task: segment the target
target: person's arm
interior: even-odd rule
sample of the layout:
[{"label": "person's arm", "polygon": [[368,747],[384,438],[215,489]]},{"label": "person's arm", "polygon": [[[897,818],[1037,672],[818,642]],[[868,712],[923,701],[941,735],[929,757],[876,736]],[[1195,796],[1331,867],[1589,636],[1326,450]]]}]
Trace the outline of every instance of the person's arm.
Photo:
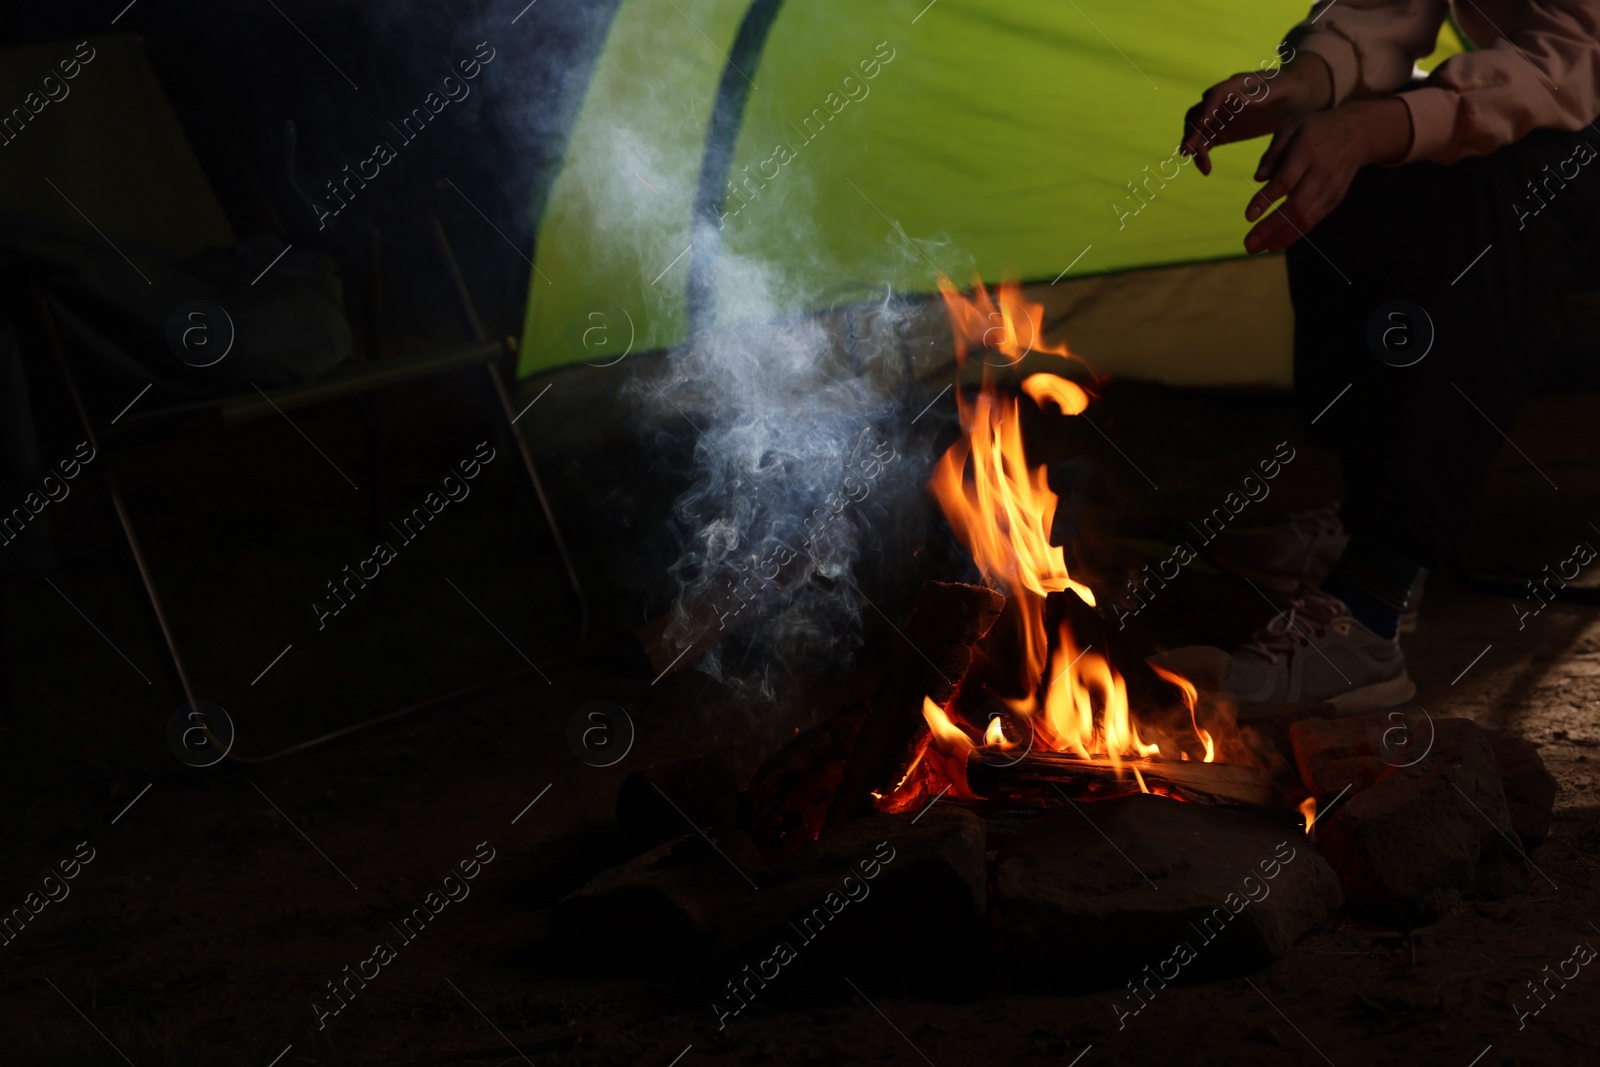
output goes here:
[{"label": "person's arm", "polygon": [[[1437,68],[1420,90],[1398,94],[1410,113],[1412,142],[1398,163],[1423,160],[1447,164],[1466,157],[1489,154],[1539,128],[1577,130],[1600,114],[1600,0],[1525,0],[1515,15],[1471,9],[1484,22],[1508,33],[1481,50],[1451,57]],[[1333,77],[1333,104],[1391,94],[1409,83],[1415,61],[1432,51],[1447,0],[1324,0],[1288,37],[1291,46],[1324,59]]]},{"label": "person's arm", "polygon": [[1413,142],[1401,162],[1424,160],[1447,164],[1463,158],[1488,154],[1541,128],[1577,131],[1600,115],[1600,0],[1569,0],[1563,3],[1530,4],[1515,29],[1486,49],[1451,57],[1436,69],[1422,88],[1400,95],[1409,110],[1413,129]]},{"label": "person's arm", "polygon": [[[1313,228],[1341,202],[1356,174],[1366,165],[1398,163],[1413,140],[1408,111],[1399,94],[1352,101],[1310,116],[1275,135],[1254,176],[1267,184],[1247,204],[1246,219],[1260,222],[1245,236],[1246,251],[1253,253],[1276,251],[1288,247]],[[1276,211],[1261,217],[1279,198],[1286,198]]]},{"label": "person's arm", "polygon": [[1285,40],[1296,52],[1313,54],[1325,62],[1332,76],[1332,96],[1327,106],[1394,93],[1411,82],[1415,62],[1433,52],[1440,29],[1448,13],[1448,0],[1319,0],[1304,21],[1291,30]]},{"label": "person's arm", "polygon": [[1389,95],[1410,82],[1415,60],[1431,53],[1448,10],[1447,0],[1319,0],[1301,23],[1291,29],[1284,42],[1285,62],[1280,70],[1240,73],[1209,88],[1185,117],[1185,132],[1179,151],[1195,156],[1201,173],[1210,174],[1209,148],[1279,132],[1312,114],[1354,100]]}]

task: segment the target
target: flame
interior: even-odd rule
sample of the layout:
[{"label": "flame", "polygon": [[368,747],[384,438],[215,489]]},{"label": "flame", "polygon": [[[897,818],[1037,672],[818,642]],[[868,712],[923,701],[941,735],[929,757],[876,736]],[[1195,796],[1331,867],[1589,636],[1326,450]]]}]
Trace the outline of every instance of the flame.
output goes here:
[{"label": "flame", "polygon": [[1051,545],[1049,537],[1059,499],[1048,485],[1044,466],[1029,470],[1023,446],[1017,400],[985,388],[970,403],[958,394],[958,407],[969,436],[951,446],[937,464],[929,486],[956,534],[968,548],[984,577],[1013,594],[1026,590],[1039,597],[1070,589],[1093,606],[1094,593],[1069,575],[1062,546]]},{"label": "flame", "polygon": [[1071,751],[1086,759],[1098,754],[1109,755],[1116,767],[1124,755],[1143,757],[1159,754],[1159,745],[1144,743],[1131,719],[1125,681],[1104,656],[1087,649],[1079,652],[1069,626],[1062,624],[1051,665],[1052,676],[1045,693],[1043,722],[1033,723],[1046,746],[1057,751]]},{"label": "flame", "polygon": [[1000,718],[997,716],[991,720],[989,727],[985,730],[985,746],[1005,748],[1009,746],[1003,730]]},{"label": "flame", "polygon": [[[1049,540],[1060,498],[1049,487],[1044,466],[1029,467],[1024,446],[1018,397],[996,387],[986,360],[981,386],[971,397],[957,389],[957,405],[964,435],[938,460],[928,488],[987,582],[1007,593],[1008,615],[1020,643],[1016,697],[1003,698],[1042,749],[1110,760],[1120,771],[1124,762],[1160,756],[1163,746],[1142,736],[1132,716],[1125,680],[1103,652],[1079,644],[1068,623],[1059,624],[1053,643],[1046,617],[1047,597],[1071,594],[1093,608],[1095,594],[1069,572],[1064,548]],[[1017,282],[1002,283],[992,298],[980,279],[970,300],[941,278],[939,283],[953,331],[958,361],[964,365],[972,348],[999,353],[1013,365],[1033,351],[1076,361],[1064,344],[1043,345],[1043,305],[1026,300]],[[919,797],[933,795],[949,778],[954,795],[966,797],[965,760],[981,744],[957,721],[960,691],[944,708],[925,697],[923,713],[930,731],[911,770],[883,803],[886,810],[908,810]],[[1085,412],[1092,394],[1068,378],[1041,372],[1023,378],[1020,390],[1042,408],[1052,404],[1067,417]],[[1179,676],[1163,670],[1160,675],[1179,689],[1208,763],[1216,751],[1211,735],[1197,726],[1195,687]],[[982,733],[983,748],[1014,748],[997,716]],[[1168,758],[1188,757],[1184,749],[1198,746],[1172,742]],[[1141,774],[1129,764],[1141,791],[1150,792]]]},{"label": "flame", "polygon": [[1317,804],[1315,796],[1309,796],[1298,805],[1298,809],[1305,819],[1305,833],[1309,836],[1313,836],[1314,825],[1316,818]]},{"label": "flame", "polygon": [[[1205,751],[1203,762],[1215,762],[1215,744],[1211,734],[1199,726],[1196,716],[1198,690],[1190,681],[1175,673],[1154,664],[1150,664],[1155,673],[1178,688],[1182,699],[1190,714],[1190,721],[1195,733],[1203,743]],[[1187,759],[1187,754],[1183,753],[1183,758]]]},{"label": "flame", "polygon": [[[958,537],[967,547],[985,578],[1015,597],[1025,591],[1041,599],[1052,592],[1071,590],[1092,606],[1094,593],[1069,575],[1062,547],[1051,545],[1049,537],[1059,499],[1049,487],[1044,466],[1029,469],[1023,444],[1017,398],[1002,395],[993,383],[986,364],[982,387],[970,402],[958,389],[956,402],[966,436],[948,449],[935,468],[929,487]],[[942,277],[938,280],[953,330],[958,360],[965,364],[969,344],[982,345],[1018,361],[1031,350],[1073,359],[1065,345],[1041,346],[1043,306],[1025,299],[1017,282],[1002,283],[995,302],[979,280],[972,300],[965,298]],[[1030,374],[1024,386],[1038,404],[1052,398],[1064,412],[1077,413],[1087,408],[1088,396],[1080,386],[1055,374]],[[1030,653],[1029,660],[1043,669],[1043,640]],[[1042,611],[1028,629],[1043,638]]]},{"label": "flame", "polygon": [[959,798],[976,799],[966,781],[966,758],[978,747],[971,737],[933,699],[924,696],[923,717],[930,730],[920,742],[914,758],[901,779],[887,796],[877,797],[880,810],[892,813],[923,809],[941,795]]},{"label": "flame", "polygon": [[1012,366],[1032,351],[1074,359],[1064,343],[1052,346],[1043,344],[1043,305],[1027,299],[1017,281],[1002,281],[993,299],[979,277],[976,281],[973,296],[970,300],[960,294],[942,274],[937,280],[952,326],[958,360],[965,362],[969,344],[980,345],[1007,357]]},{"label": "flame", "polygon": [[951,720],[943,709],[930,698],[924,696],[923,715],[940,750],[946,754],[965,756],[977,747],[964,731]]},{"label": "flame", "polygon": [[1063,415],[1077,415],[1086,410],[1089,400],[1087,393],[1075,383],[1048,373],[1036,373],[1025,378],[1021,383],[1022,391],[1043,408],[1047,401],[1055,403]]}]

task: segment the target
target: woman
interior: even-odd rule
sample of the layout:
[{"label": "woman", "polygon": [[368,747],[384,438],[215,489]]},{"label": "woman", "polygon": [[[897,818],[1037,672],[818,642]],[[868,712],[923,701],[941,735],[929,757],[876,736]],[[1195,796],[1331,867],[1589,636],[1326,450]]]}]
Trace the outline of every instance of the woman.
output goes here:
[{"label": "woman", "polygon": [[1448,59],[1424,80],[1414,80],[1414,62],[1432,51],[1449,7],[1444,0],[1325,0],[1287,36],[1293,54],[1266,94],[1245,92],[1257,75],[1239,74],[1210,88],[1187,116],[1182,149],[1209,175],[1209,150],[1219,144],[1273,134],[1254,178],[1265,185],[1246,204],[1249,253],[1285,249],[1295,313],[1295,387],[1312,443],[1339,449],[1346,489],[1334,559],[1299,528],[1249,543],[1257,562],[1314,585],[1234,656],[1229,682],[1241,699],[1280,702],[1331,700],[1348,709],[1380,707],[1414,694],[1397,641],[1400,618],[1419,591],[1423,569],[1450,562],[1472,518],[1490,464],[1537,376],[1555,307],[1595,276],[1600,205],[1600,43],[1600,0],[1464,0],[1455,20],[1475,50]]}]

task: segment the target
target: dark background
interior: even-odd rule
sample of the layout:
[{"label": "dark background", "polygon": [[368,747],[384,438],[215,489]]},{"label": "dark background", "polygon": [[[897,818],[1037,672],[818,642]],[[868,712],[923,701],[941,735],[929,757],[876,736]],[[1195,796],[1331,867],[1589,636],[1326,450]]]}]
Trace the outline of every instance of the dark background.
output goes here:
[{"label": "dark background", "polygon": [[[949,973],[937,995],[906,996],[891,961],[865,961],[853,975],[875,1007],[832,974],[810,975],[721,1030],[708,1005],[725,975],[677,964],[608,970],[551,935],[549,909],[567,892],[628,855],[611,816],[622,776],[653,761],[721,749],[746,770],[781,737],[835,712],[872,681],[890,635],[870,611],[854,665],[779,682],[774,703],[744,705],[696,670],[653,681],[625,632],[658,609],[673,548],[666,513],[685,467],[669,441],[619,432],[605,445],[536,449],[591,602],[590,638],[573,652],[579,618],[552,542],[480,377],[460,375],[383,391],[379,411],[386,516],[408,508],[484,439],[499,451],[475,486],[322,632],[306,607],[325,581],[370,551],[371,493],[351,490],[333,464],[367,488],[365,412],[348,400],[231,430],[109,451],[202,696],[226,708],[250,757],[537,662],[540,675],[268,764],[186,768],[167,746],[174,704],[139,586],[103,496],[89,477],[48,514],[55,565],[5,573],[0,665],[0,907],[15,907],[40,875],[86,840],[98,851],[72,888],[0,952],[0,1064],[303,1064],[702,1063],[1071,1063],[1179,1063],[1321,1063],[1305,1036],[1338,1063],[1467,1063],[1492,1041],[1491,1063],[1583,1062],[1597,1045],[1590,988],[1578,985],[1522,1033],[1505,1003],[1522,978],[1567,955],[1596,904],[1600,653],[1591,609],[1556,604],[1523,629],[1508,604],[1436,577],[1407,653],[1423,705],[1535,738],[1564,787],[1552,840],[1535,858],[1565,891],[1466,906],[1416,940],[1341,919],[1254,979],[1299,1031],[1240,980],[1171,989],[1134,1035],[1119,1034],[1105,996],[1065,996],[990,973]],[[239,236],[266,231],[337,258],[358,343],[399,350],[461,340],[466,329],[428,221],[442,220],[491,336],[520,332],[533,226],[613,5],[556,0],[488,4],[176,3],[112,1],[7,10],[3,43],[80,39],[114,30],[138,33]],[[1099,516],[1108,533],[1177,538],[1282,439],[1303,450],[1259,519],[1338,499],[1337,464],[1304,446],[1286,392],[1195,392],[1116,382],[1098,402],[1098,424],[1122,449],[1066,419],[1031,425],[1040,461],[1073,459],[1104,474]],[[1600,521],[1600,439],[1591,394],[1540,397],[1508,432],[1563,487],[1558,494],[1509,449],[1498,465],[1468,554],[1493,569],[1532,576]],[[485,39],[498,51],[467,107],[454,107],[324,231],[300,192],[366,155],[373,137]],[[472,891],[327,1029],[317,1029],[310,1002],[481,840],[499,851]],[[1268,612],[1249,589],[1191,575],[1146,616],[1152,640],[1237,642]],[[597,698],[626,707],[639,736],[629,760],[603,771],[580,762],[566,738],[572,712]],[[611,382],[592,394],[554,391],[537,411],[554,424],[631,423]],[[60,387],[42,389],[36,416],[51,441],[75,439]],[[488,221],[443,182],[471,192]]]},{"label": "dark background", "polygon": [[[428,216],[437,214],[451,235],[463,270],[492,332],[519,331],[529,265],[443,179],[451,178],[524,253],[614,5],[607,0],[534,4],[512,24],[521,3],[363,3],[244,0],[210,4],[139,0],[113,25],[119,4],[14,5],[0,31],[3,44],[67,40],[117,32],[137,33],[238,235],[277,230],[290,243],[325,250],[338,258],[358,309],[372,276],[374,244],[382,251],[382,322],[387,333],[459,336],[450,301],[430,299],[443,285]],[[342,213],[319,232],[316,214],[306,201],[326,179],[371,154],[371,145],[486,39],[497,53],[464,106],[453,105]]]}]

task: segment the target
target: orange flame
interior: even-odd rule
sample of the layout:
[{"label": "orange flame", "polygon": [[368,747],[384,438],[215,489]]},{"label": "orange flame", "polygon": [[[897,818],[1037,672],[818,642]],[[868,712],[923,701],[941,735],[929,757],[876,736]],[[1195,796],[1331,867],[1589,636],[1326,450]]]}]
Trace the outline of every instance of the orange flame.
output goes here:
[{"label": "orange flame", "polygon": [[1087,393],[1075,383],[1049,373],[1036,373],[1024,378],[1021,384],[1021,390],[1043,408],[1047,401],[1055,403],[1063,415],[1077,415],[1086,410],[1089,400]]},{"label": "orange flame", "polygon": [[1118,767],[1122,756],[1144,757],[1158,754],[1160,746],[1143,742],[1132,719],[1124,680],[1105,657],[1087,649],[1079,653],[1069,626],[1061,625],[1051,666],[1052,676],[1045,692],[1043,722],[1034,724],[1046,746],[1057,751],[1071,751],[1086,759],[1098,754],[1107,754]]},{"label": "orange flame", "polygon": [[1001,721],[999,717],[992,718],[989,726],[985,732],[985,746],[1001,748],[1010,747],[1004,733]]},{"label": "orange flame", "polygon": [[1309,836],[1314,836],[1314,825],[1316,818],[1317,804],[1315,796],[1309,796],[1297,807],[1305,819],[1305,833]]},{"label": "orange flame", "polygon": [[1039,596],[1071,589],[1093,606],[1093,593],[1069,575],[1062,547],[1050,544],[1049,535],[1059,499],[1048,485],[1044,466],[1029,470],[1023,446],[1017,401],[986,388],[970,404],[958,396],[958,405],[969,437],[952,445],[937,464],[929,486],[954,530],[968,548],[985,578],[1005,588],[1008,593],[1030,592]]},{"label": "orange flame", "polygon": [[[1017,399],[1002,395],[994,386],[986,364],[982,388],[970,403],[958,389],[957,403],[966,437],[950,447],[938,464],[928,485],[958,537],[968,548],[983,575],[1014,597],[1025,591],[1040,597],[1070,589],[1092,606],[1094,593],[1069,575],[1062,547],[1050,544],[1049,536],[1059,498],[1049,487],[1044,466],[1030,470],[1023,445]],[[1074,360],[1065,345],[1041,345],[1043,306],[1025,299],[1017,282],[1001,283],[997,303],[979,281],[970,301],[941,278],[939,282],[953,330],[958,360],[965,364],[969,343],[984,346],[1017,361],[1032,350]],[[1088,396],[1078,384],[1051,374],[1031,374],[1023,386],[1037,404],[1051,399],[1065,412],[1076,414],[1087,408]],[[1042,670],[1042,639],[1036,661]]]},{"label": "orange flame", "polygon": [[938,284],[952,327],[958,360],[965,362],[969,344],[976,344],[1005,356],[1013,365],[1032,351],[1074,359],[1064,343],[1052,346],[1043,344],[1043,305],[1027,299],[1017,281],[1002,281],[993,299],[979,277],[976,281],[973,296],[970,300],[959,293],[947,279],[941,275]]},{"label": "orange flame", "polygon": [[[1023,441],[1018,399],[995,387],[986,362],[981,388],[970,399],[958,389],[957,404],[965,436],[944,453],[930,478],[929,489],[987,582],[1005,591],[1022,643],[1017,682],[1023,696],[1006,701],[1043,749],[1111,759],[1114,764],[1160,755],[1162,746],[1143,739],[1132,716],[1125,681],[1104,654],[1078,645],[1069,625],[1062,623],[1052,646],[1045,616],[1047,596],[1070,592],[1094,607],[1094,593],[1068,571],[1064,547],[1051,544],[1050,534],[1059,500],[1048,484],[1044,466],[1029,467]],[[1002,283],[993,298],[980,280],[970,300],[941,278],[940,287],[953,331],[958,361],[964,364],[972,347],[1001,354],[1013,365],[1033,351],[1075,360],[1064,344],[1043,344],[1043,305],[1026,300],[1017,282]],[[955,765],[959,771],[951,778],[965,796],[964,759],[980,745],[942,708],[925,698],[924,715],[931,732],[913,769],[885,801],[888,810],[906,810],[917,796],[930,795],[940,787],[934,776]],[[1081,414],[1092,395],[1074,381],[1049,373],[1034,373],[1023,379],[1020,390],[1042,408],[1052,404],[1064,415]],[[1161,676],[1179,688],[1208,763],[1216,756],[1213,740],[1195,721],[1196,688],[1180,676],[1161,670]],[[1012,747],[997,716],[983,733],[982,747]],[[1136,767],[1132,768],[1141,790],[1149,791]],[[1181,754],[1181,746],[1172,747],[1171,759]],[[942,760],[920,758],[936,752]]]},{"label": "orange flame", "polygon": [[1195,733],[1203,743],[1205,751],[1203,762],[1215,762],[1215,745],[1212,735],[1198,725],[1196,714],[1198,690],[1190,681],[1175,673],[1154,664],[1150,664],[1156,674],[1178,688],[1183,701],[1190,714],[1190,721]]},{"label": "orange flame", "polygon": [[948,754],[964,756],[974,750],[976,746],[968,735],[950,719],[944,710],[930,698],[925,696],[924,700],[923,715],[940,750]]}]

